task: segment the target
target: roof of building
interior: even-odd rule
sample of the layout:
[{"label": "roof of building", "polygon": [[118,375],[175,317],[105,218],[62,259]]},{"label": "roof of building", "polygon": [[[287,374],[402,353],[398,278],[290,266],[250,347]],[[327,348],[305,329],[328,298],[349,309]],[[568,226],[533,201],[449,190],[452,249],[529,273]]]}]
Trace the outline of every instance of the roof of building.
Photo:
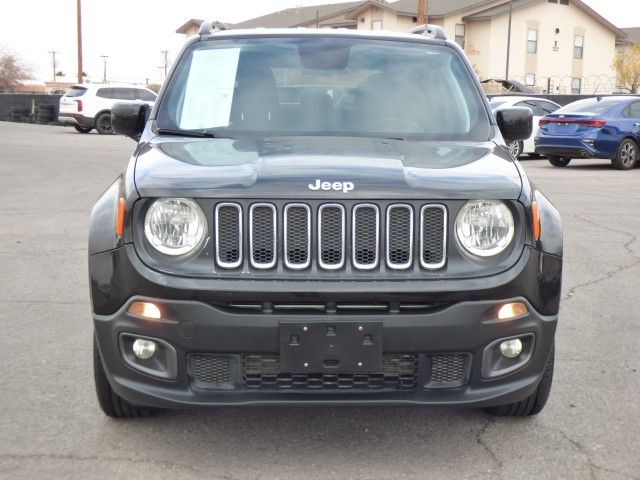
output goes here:
[{"label": "roof of building", "polygon": [[190,19],[186,22],[176,30],[176,33],[185,34],[193,27],[199,28],[199,27],[203,22],[205,20],[199,19]]},{"label": "roof of building", "polygon": [[640,44],[640,27],[631,27],[629,28],[624,28],[620,29],[623,31],[627,34],[627,38],[625,39],[628,43],[639,44]]},{"label": "roof of building", "polygon": [[[454,13],[481,6],[492,2],[495,0],[428,0],[428,9],[427,13],[429,17],[440,17]],[[418,0],[399,0],[391,2],[387,2],[380,0],[368,0],[355,10],[346,16],[355,18],[361,12],[370,7],[375,6],[392,11],[400,15],[409,16],[416,16],[418,9]]]},{"label": "roof of building", "polygon": [[344,24],[346,25],[354,23],[351,19],[346,19],[346,15],[364,2],[362,0],[333,4],[325,4],[290,8],[275,12],[245,21],[234,24],[234,28],[255,28],[259,27],[274,28],[303,26],[317,21],[321,22],[325,19],[340,16],[339,22],[332,21],[332,24]]}]

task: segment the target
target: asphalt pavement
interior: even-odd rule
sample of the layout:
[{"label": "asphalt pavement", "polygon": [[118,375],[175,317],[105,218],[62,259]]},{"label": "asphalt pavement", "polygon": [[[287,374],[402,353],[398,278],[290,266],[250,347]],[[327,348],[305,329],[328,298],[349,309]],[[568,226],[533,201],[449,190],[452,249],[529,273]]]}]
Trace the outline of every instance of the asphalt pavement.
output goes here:
[{"label": "asphalt pavement", "polygon": [[555,380],[548,405],[539,416],[528,419],[498,419],[476,410],[412,407],[326,408],[231,408],[167,412],[150,419],[119,421],[106,418],[98,408],[93,387],[91,354],[92,336],[86,254],[89,214],[93,202],[123,169],[135,146],[132,140],[117,136],[81,135],[68,128],[0,122],[0,478],[15,479],[65,478],[266,479],[534,479],[640,479],[640,168],[626,172],[614,171],[607,161],[579,160],[564,168],[551,167],[545,160],[523,160],[528,174],[560,210],[565,228],[565,270],[560,322],[557,334]]}]

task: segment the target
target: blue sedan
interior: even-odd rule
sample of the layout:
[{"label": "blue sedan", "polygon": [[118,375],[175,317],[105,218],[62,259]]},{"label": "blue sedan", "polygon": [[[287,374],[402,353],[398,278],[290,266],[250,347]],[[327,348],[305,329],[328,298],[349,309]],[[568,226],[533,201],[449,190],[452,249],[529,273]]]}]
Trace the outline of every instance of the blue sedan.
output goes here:
[{"label": "blue sedan", "polygon": [[640,97],[620,96],[611,97],[599,97],[576,101],[550,114],[545,115],[539,122],[539,129],[535,141],[535,152],[547,156],[550,163],[555,166],[564,167],[574,158],[594,158],[611,159],[614,168],[624,170],[632,169],[640,159]]}]

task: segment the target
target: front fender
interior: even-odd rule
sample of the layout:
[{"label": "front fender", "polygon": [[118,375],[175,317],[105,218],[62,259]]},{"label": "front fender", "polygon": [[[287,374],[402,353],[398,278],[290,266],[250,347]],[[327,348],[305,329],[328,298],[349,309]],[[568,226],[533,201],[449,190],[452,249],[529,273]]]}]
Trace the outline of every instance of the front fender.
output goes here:
[{"label": "front fender", "polygon": [[88,251],[89,255],[95,254],[114,249],[124,244],[124,238],[119,238],[116,234],[116,222],[119,198],[124,197],[124,188],[123,175],[120,175],[114,182],[99,198],[94,205],[91,212],[90,221]]},{"label": "front fender", "polygon": [[540,191],[536,190],[534,194],[534,200],[537,202],[540,220],[540,232],[539,247],[543,252],[557,256],[562,257],[563,253],[563,240],[562,225],[560,215],[558,211],[553,205]]}]

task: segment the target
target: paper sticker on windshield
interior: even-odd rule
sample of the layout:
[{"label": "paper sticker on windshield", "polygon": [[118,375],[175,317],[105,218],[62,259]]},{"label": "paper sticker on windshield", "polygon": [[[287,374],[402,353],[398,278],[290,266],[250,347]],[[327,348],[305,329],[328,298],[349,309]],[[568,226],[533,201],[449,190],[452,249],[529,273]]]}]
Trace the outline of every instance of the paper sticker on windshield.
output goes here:
[{"label": "paper sticker on windshield", "polygon": [[241,48],[226,48],[218,49],[194,50],[190,70],[185,91],[185,98],[178,127],[184,129],[198,129],[222,127],[227,127],[229,122],[239,56]]}]

